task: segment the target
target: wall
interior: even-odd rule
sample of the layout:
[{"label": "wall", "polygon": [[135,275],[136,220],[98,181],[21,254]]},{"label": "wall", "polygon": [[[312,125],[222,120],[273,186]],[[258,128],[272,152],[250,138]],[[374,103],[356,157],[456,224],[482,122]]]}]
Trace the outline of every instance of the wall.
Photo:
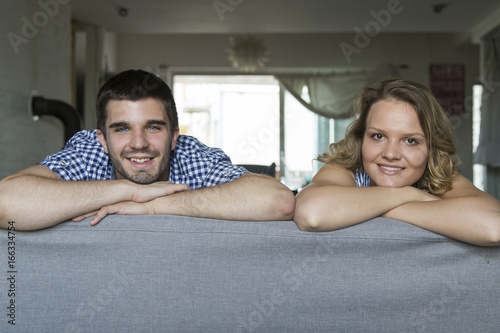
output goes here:
[{"label": "wall", "polygon": [[[262,72],[267,73],[283,72],[326,71],[334,69],[352,70],[362,68],[374,68],[383,63],[392,63],[409,66],[400,70],[401,77],[429,85],[429,64],[434,63],[464,63],[466,68],[466,80],[465,85],[467,98],[472,95],[472,85],[476,82],[479,75],[479,46],[463,41],[461,36],[453,34],[386,34],[382,33],[372,38],[365,38],[352,34],[282,34],[256,35],[265,39],[264,43],[270,51],[270,60]],[[227,59],[230,35],[160,35],[118,34],[117,39],[117,70],[133,68],[156,69],[165,64],[173,72],[207,73],[234,72]],[[463,162],[461,170],[466,177],[472,180],[472,120],[469,107],[467,114],[451,117],[457,133],[459,153]],[[349,44],[354,52],[343,52],[340,46]]]},{"label": "wall", "polygon": [[26,0],[2,1],[2,11],[0,23],[0,65],[0,157],[0,179],[16,171],[38,163],[46,156],[62,148],[64,141],[62,123],[53,117],[43,117],[35,123],[28,113],[28,101],[32,90],[47,98],[71,102],[71,32],[70,7],[61,0],[50,2],[50,6],[41,7],[37,1]]},{"label": "wall", "polygon": [[[0,178],[20,169],[36,164],[47,155],[60,149],[63,144],[63,131],[59,120],[48,117],[33,122],[27,111],[28,99],[31,92],[35,91],[46,97],[71,102],[71,26],[70,9],[65,0],[45,1],[53,6],[43,8],[38,1],[20,0],[3,2],[1,15],[0,30],[4,38],[0,39],[0,136],[2,160],[0,158]],[[374,37],[362,39],[354,34],[273,34],[262,36],[270,52],[270,61],[262,72],[269,73],[288,71],[296,72],[344,69],[372,68],[384,63],[406,64],[409,68],[401,70],[401,76],[429,85],[429,63],[464,63],[466,67],[466,91],[470,96],[472,87],[479,75],[479,46],[460,42],[459,36],[448,34],[380,34]],[[164,64],[174,72],[234,72],[226,58],[230,35],[160,35],[116,34],[111,39],[117,50],[105,48],[110,60],[107,64],[109,69],[118,71],[130,68],[157,68]],[[472,178],[472,142],[471,118],[469,113],[453,118],[459,140],[459,152],[464,162],[462,171],[468,178]],[[348,58],[341,52],[341,42],[358,48]],[[6,38],[10,33],[19,36],[17,45]]]}]

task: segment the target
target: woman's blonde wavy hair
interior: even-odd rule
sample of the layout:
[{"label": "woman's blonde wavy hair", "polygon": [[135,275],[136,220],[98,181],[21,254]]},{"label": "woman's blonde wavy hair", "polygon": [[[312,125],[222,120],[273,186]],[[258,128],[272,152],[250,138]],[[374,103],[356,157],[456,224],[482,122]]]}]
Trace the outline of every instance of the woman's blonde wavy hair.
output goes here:
[{"label": "woman's blonde wavy hair", "polygon": [[358,168],[362,166],[362,160],[361,149],[366,128],[367,118],[372,105],[379,100],[391,99],[407,103],[412,106],[416,111],[426,139],[428,151],[428,159],[426,168],[422,176],[415,185],[433,194],[442,194],[451,189],[452,178],[457,171],[459,161],[456,155],[454,131],[448,118],[444,111],[428,88],[415,82],[398,79],[391,79],[363,89],[354,102],[354,113],[356,118],[347,128],[345,138],[339,142],[330,144],[329,151],[319,156],[318,161],[336,164],[354,172]]}]

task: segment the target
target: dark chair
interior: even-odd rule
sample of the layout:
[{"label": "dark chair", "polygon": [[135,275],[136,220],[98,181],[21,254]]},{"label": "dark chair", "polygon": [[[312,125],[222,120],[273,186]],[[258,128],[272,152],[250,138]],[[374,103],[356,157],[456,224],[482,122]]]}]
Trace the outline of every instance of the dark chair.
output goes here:
[{"label": "dark chair", "polygon": [[245,164],[241,164],[237,165],[245,168],[250,172],[260,174],[265,174],[275,178],[276,166],[277,165],[273,162],[270,166],[263,165]]}]

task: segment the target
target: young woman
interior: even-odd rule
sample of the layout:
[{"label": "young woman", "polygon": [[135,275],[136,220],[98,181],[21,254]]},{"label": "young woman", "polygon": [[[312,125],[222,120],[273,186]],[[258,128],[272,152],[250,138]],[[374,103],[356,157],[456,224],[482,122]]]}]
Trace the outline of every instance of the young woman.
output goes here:
[{"label": "young woman", "polygon": [[422,85],[405,80],[394,79],[384,81],[373,87],[365,88],[355,101],[356,120],[348,127],[344,140],[331,144],[329,152],[317,158],[325,164],[306,187],[296,197],[295,221],[300,229],[310,231],[327,231],[348,227],[375,217],[382,216],[403,221],[452,238],[477,245],[488,246],[500,245],[500,201],[481,191],[457,171],[457,163],[454,133],[447,116],[430,91]]}]

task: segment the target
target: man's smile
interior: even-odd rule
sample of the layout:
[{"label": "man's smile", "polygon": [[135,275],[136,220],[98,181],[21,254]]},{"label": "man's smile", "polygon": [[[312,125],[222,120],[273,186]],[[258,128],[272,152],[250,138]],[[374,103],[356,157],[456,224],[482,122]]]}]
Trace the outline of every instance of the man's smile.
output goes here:
[{"label": "man's smile", "polygon": [[151,160],[151,158],[131,158],[129,159],[133,162],[139,163],[143,163],[147,162]]}]

